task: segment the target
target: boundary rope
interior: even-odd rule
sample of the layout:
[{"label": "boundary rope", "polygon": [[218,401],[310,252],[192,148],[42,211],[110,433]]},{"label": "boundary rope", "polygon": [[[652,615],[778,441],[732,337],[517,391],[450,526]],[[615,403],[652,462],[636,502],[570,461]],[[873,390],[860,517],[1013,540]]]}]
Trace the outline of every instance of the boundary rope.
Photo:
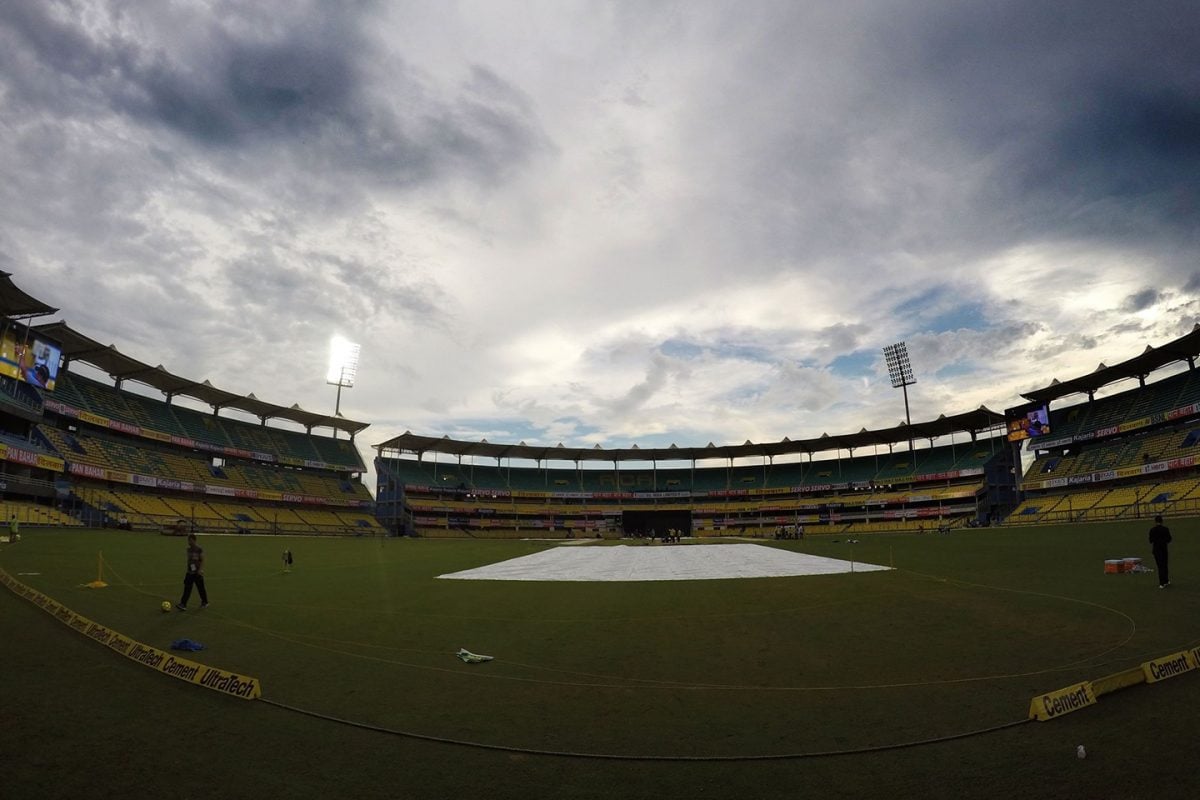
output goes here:
[{"label": "boundary rope", "polygon": [[260,697],[259,702],[293,713],[358,729],[421,741],[483,750],[550,757],[596,760],[651,762],[741,762],[794,760],[869,754],[936,744],[994,733],[1023,725],[1034,720],[1025,719],[960,733],[890,744],[837,750],[779,754],[715,755],[644,755],[563,751],[492,744],[417,733],[342,718]]},{"label": "boundary rope", "polygon": [[[933,745],[990,734],[1021,726],[1034,720],[1027,718],[952,734],[878,745],[832,750],[769,754],[715,755],[647,755],[568,751],[495,744],[425,734],[352,720],[288,704],[261,696],[258,701],[287,712],[366,731],[426,742],[489,751],[548,757],[633,762],[745,762],[795,760],[869,754]],[[1088,605],[1124,617],[1130,624],[1130,633],[1121,643],[1092,657],[1091,661],[1127,644],[1137,632],[1136,622],[1121,611],[1093,602],[1040,592],[999,587],[940,577],[909,571],[913,575],[957,585],[1045,597]],[[108,564],[109,569],[126,587],[138,593],[151,594],[125,580]],[[701,688],[697,686],[677,685],[663,688]],[[249,625],[230,619],[236,624]]]}]

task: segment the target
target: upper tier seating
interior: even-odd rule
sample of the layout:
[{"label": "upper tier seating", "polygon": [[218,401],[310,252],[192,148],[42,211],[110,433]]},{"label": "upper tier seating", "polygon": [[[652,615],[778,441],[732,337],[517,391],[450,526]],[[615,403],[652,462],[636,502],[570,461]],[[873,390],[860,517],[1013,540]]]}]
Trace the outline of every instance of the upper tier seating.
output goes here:
[{"label": "upper tier seating", "polygon": [[321,461],[362,471],[363,467],[361,456],[349,440],[320,436],[223,417],[122,390],[64,370],[57,381],[55,395],[61,402],[123,422],[168,434],[186,437],[210,444],[308,461]]}]

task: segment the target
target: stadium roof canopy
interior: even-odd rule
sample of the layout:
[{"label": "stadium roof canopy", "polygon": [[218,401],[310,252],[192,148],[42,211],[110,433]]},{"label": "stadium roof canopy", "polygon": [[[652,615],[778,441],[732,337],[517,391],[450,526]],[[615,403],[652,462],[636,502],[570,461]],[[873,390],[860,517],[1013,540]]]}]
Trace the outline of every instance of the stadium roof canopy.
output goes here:
[{"label": "stadium roof canopy", "polygon": [[1055,380],[1044,388],[1024,393],[1021,396],[1033,402],[1049,402],[1076,393],[1092,394],[1097,390],[1111,383],[1135,377],[1141,381],[1155,370],[1176,362],[1188,361],[1191,366],[1200,352],[1200,322],[1188,334],[1159,347],[1147,346],[1140,355],[1112,366],[1101,363],[1092,373],[1066,381]]},{"label": "stadium roof canopy", "polygon": [[949,417],[943,415],[932,421],[873,431],[862,429],[857,433],[833,436],[826,434],[814,439],[792,441],[786,438],[779,442],[720,446],[710,443],[703,447],[640,448],[636,444],[628,448],[568,448],[560,443],[554,446],[530,446],[523,442],[513,445],[461,441],[443,437],[419,436],[408,432],[375,446],[382,453],[386,450],[423,454],[427,452],[501,459],[517,458],[536,461],[682,461],[755,457],[773,457],[788,454],[807,454],[844,449],[850,450],[873,445],[893,445],[913,439],[931,439],[954,433],[973,433],[1004,426],[1004,416],[981,406],[977,410]]},{"label": "stadium roof canopy", "polygon": [[12,282],[10,273],[0,271],[0,314],[6,317],[30,317],[47,315],[55,313],[58,309],[51,307],[23,291]]},{"label": "stadium roof canopy", "polygon": [[63,321],[34,326],[34,330],[59,343],[64,356],[96,367],[118,381],[133,380],[159,390],[169,397],[178,395],[196,399],[216,409],[231,408],[247,412],[262,419],[283,419],[298,423],[309,429],[316,427],[327,427],[353,434],[366,428],[370,424],[346,419],[340,415],[330,416],[306,411],[295,405],[289,407],[263,402],[252,394],[242,395],[216,388],[207,380],[199,382],[172,374],[161,365],[151,366],[123,354],[112,345],[105,345],[72,329]]}]

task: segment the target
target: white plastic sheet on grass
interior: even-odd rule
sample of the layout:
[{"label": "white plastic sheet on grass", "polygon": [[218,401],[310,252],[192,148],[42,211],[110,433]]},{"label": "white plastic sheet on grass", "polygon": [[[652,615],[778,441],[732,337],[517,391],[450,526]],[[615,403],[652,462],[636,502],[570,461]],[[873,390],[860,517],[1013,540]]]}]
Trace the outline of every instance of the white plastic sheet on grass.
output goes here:
[{"label": "white plastic sheet on grass", "polygon": [[606,546],[548,549],[542,552],[473,569],[437,576],[445,579],[468,580],[558,581],[653,581],[805,576],[888,570],[884,566],[804,554],[756,544],[714,544],[699,546]]}]

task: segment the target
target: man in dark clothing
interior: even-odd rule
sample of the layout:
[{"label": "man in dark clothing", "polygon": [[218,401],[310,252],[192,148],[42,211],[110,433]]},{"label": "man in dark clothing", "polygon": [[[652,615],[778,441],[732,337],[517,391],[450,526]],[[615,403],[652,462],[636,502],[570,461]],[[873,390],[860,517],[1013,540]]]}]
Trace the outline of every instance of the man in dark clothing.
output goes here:
[{"label": "man in dark clothing", "polygon": [[1148,539],[1152,546],[1152,551],[1157,567],[1160,584],[1159,588],[1166,588],[1169,584],[1168,559],[1168,546],[1172,539],[1170,531],[1163,523],[1162,515],[1155,516],[1155,525],[1150,529]]},{"label": "man in dark clothing", "polygon": [[181,611],[185,611],[194,585],[199,592],[202,608],[208,607],[208,602],[203,573],[204,567],[204,553],[202,548],[198,546],[195,534],[190,534],[188,538],[187,557],[187,570],[185,574],[183,595],[176,607]]}]

